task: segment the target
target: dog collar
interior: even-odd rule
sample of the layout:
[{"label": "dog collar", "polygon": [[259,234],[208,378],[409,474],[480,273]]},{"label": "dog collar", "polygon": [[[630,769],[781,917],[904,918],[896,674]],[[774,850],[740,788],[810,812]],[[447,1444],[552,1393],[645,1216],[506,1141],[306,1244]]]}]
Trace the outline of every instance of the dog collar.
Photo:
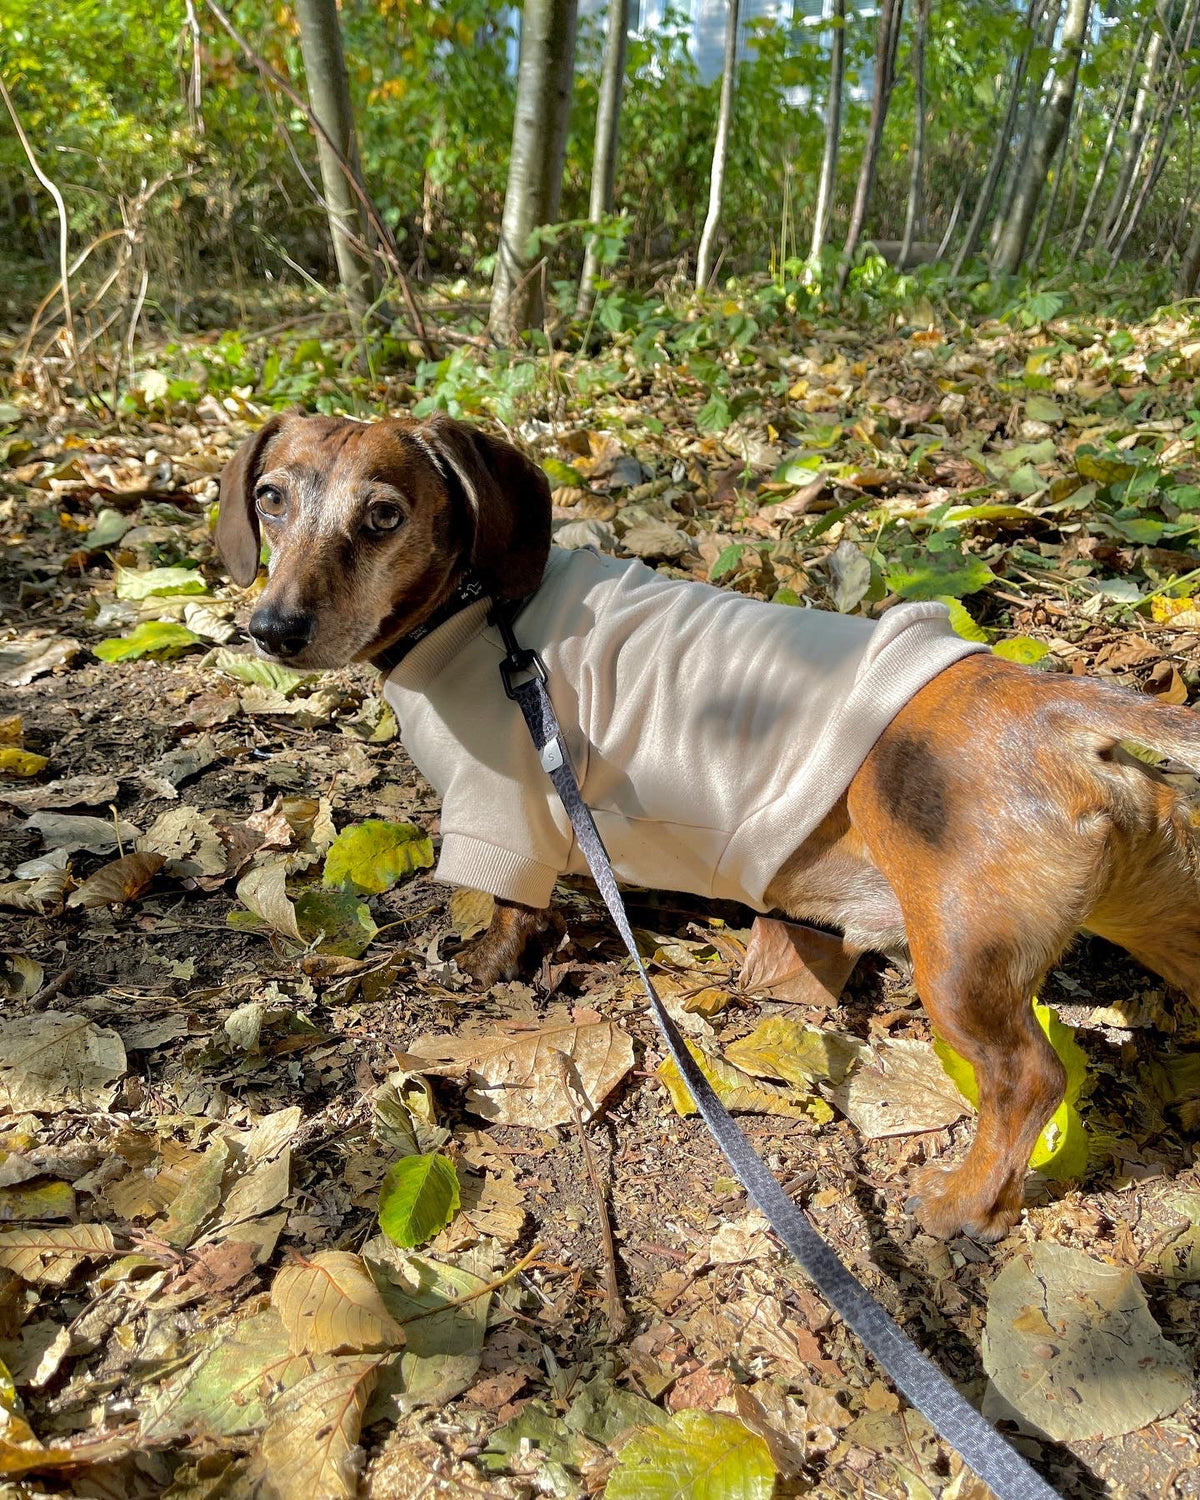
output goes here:
[{"label": "dog collar", "polygon": [[369,658],[370,663],[386,676],[408,655],[417,644],[460,612],[487,596],[487,588],[475,572],[467,572],[444,603],[418,626]]}]

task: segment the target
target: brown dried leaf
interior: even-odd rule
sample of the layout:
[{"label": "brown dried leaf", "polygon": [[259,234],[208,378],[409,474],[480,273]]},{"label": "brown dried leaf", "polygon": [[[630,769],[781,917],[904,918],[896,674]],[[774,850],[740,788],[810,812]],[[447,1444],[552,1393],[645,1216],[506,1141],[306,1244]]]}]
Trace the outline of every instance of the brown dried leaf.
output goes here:
[{"label": "brown dried leaf", "polygon": [[573,1116],[561,1082],[560,1053],[568,1058],[568,1072],[584,1118],[592,1118],[605,1098],[633,1065],[633,1044],[627,1033],[611,1022],[600,1021],[577,1025],[557,1022],[534,1030],[514,1030],[480,1038],[426,1037],[413,1044],[423,1071],[453,1076],[465,1073],[469,1080],[467,1104],[484,1118],[502,1123],[546,1126],[568,1122]]},{"label": "brown dried leaf", "polygon": [[25,1110],[54,1114],[71,1108],[106,1109],[112,1101],[118,1081],[126,1067],[126,1052],[118,1034],[77,1014],[49,1011],[11,1020],[0,1027],[0,1102],[15,1114]]},{"label": "brown dried leaf", "polygon": [[33,1285],[64,1286],[82,1264],[92,1258],[106,1258],[118,1253],[111,1230],[105,1225],[84,1223],[61,1228],[16,1229],[0,1232],[0,1265]]},{"label": "brown dried leaf", "polygon": [[270,1297],[288,1332],[291,1350],[318,1355],[396,1348],[404,1343],[404,1332],[388,1312],[369,1271],[360,1257],[344,1251],[327,1251],[279,1270]]},{"label": "brown dried leaf", "polygon": [[137,852],[113,861],[104,866],[85,881],[67,899],[67,906],[90,909],[107,906],[118,906],[137,899],[149,888],[155,876],[165,863],[165,857],[159,853]]},{"label": "brown dried leaf", "polygon": [[739,980],[741,987],[751,993],[763,993],[781,1001],[827,1007],[837,1000],[857,960],[857,955],[847,952],[841,939],[801,924],[760,916],[754,920]]},{"label": "brown dried leaf", "polygon": [[378,1377],[380,1356],[352,1355],[329,1360],[299,1382],[271,1406],[271,1420],[261,1443],[262,1494],[272,1500],[351,1500],[358,1494],[358,1471],[363,1456],[358,1444],[363,1414]]}]

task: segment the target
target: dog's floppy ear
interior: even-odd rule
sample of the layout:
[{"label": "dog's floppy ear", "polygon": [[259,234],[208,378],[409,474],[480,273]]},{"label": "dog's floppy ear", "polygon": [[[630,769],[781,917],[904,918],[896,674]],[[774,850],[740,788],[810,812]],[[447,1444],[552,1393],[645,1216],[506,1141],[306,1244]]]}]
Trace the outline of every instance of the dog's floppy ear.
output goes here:
[{"label": "dog's floppy ear", "polygon": [[548,480],[542,469],[511,444],[445,416],[433,416],[417,432],[437,458],[447,479],[463,491],[469,523],[473,526],[470,565],[483,576],[494,599],[518,599],[534,591],[542,579],[550,548],[551,499]]},{"label": "dog's floppy ear", "polygon": [[275,415],[242,443],[221,473],[216,545],[230,575],[238,585],[245,587],[254,581],[257,573],[260,549],[260,529],[254,494],[255,485],[262,471],[267,449],[285,421],[285,415]]}]

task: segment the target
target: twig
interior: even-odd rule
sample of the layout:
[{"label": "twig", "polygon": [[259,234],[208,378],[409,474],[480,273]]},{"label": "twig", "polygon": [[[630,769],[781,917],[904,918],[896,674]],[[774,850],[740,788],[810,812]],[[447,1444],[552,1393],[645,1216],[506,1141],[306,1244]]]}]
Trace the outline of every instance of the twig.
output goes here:
[{"label": "twig", "polygon": [[394,238],[356,172],[309,105],[276,68],[256,52],[237,30],[224,10],[213,0],[205,0],[208,9],[263,77],[274,83],[305,116],[311,128],[320,135],[334,155],[353,192],[363,206],[396,280],[427,358],[433,362],[439,357],[425,327],[424,321],[399,257],[399,251]]},{"label": "twig", "polygon": [[69,965],[58,974],[55,978],[44,985],[33,998],[32,1004],[39,1006],[44,1006],[60,994],[76,977],[77,971],[75,965]]},{"label": "twig", "polygon": [[398,1321],[403,1325],[428,1317],[436,1315],[448,1309],[464,1305],[482,1296],[492,1293],[516,1277],[540,1255],[545,1246],[538,1243],[529,1252],[499,1277],[457,1297],[439,1303],[435,1306]]},{"label": "twig", "polygon": [[32,171],[39,182],[55,201],[59,222],[59,263],[68,355],[75,367],[76,376],[86,393],[89,389],[78,359],[73,313],[70,297],[68,266],[68,222],[65,202],[58,187],[43,171],[30,144],[3,79],[0,76],[0,92]]},{"label": "twig", "polygon": [[621,1300],[616,1269],[616,1251],[604,1191],[599,1179],[587,1134],[569,1078],[569,1057],[560,1051],[556,1055],[560,1081],[570,1109],[581,1143],[585,1166],[594,1197],[600,1226],[604,1260],[605,1314],[609,1326],[610,1342],[618,1341],[627,1324],[627,1316]]}]

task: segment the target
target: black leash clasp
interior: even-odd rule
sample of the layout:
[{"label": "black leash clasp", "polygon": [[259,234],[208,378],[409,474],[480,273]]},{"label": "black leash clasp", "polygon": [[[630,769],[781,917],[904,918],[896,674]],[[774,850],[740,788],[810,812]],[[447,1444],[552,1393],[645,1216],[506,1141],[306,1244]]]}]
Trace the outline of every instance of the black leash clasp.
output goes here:
[{"label": "black leash clasp", "polygon": [[545,685],[548,680],[547,669],[539,654],[533,649],[522,647],[517,640],[513,628],[513,620],[527,601],[522,599],[495,604],[489,620],[499,631],[507,653],[499,668],[506,695],[511,700],[516,698],[516,688],[522,684],[516,680],[525,674],[525,682],[535,678]]}]

